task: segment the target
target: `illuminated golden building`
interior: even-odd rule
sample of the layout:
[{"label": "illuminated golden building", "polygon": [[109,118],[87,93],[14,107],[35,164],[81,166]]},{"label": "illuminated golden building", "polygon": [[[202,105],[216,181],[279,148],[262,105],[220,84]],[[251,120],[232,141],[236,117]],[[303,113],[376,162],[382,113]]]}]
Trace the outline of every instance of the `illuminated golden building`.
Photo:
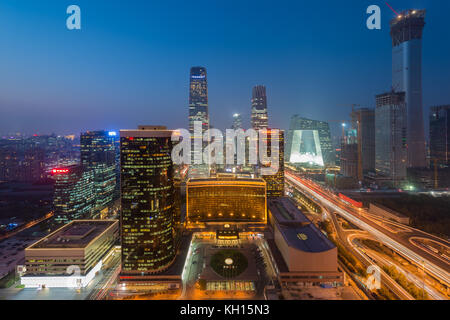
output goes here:
[{"label": "illuminated golden building", "polygon": [[255,179],[231,177],[227,176],[223,177],[207,179],[189,179],[187,183],[186,198],[187,196],[187,219],[188,223],[209,222],[235,222],[260,223],[265,224],[267,218],[266,209],[267,205],[266,200],[266,182],[262,179]]}]

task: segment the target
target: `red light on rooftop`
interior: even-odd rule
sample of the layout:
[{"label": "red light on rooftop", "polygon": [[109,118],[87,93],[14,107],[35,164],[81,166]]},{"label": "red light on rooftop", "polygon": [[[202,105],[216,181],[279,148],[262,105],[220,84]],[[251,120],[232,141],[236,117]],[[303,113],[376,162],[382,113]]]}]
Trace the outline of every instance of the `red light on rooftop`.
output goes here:
[{"label": "red light on rooftop", "polygon": [[69,169],[54,168],[56,169],[52,169],[52,174],[62,174],[69,173]]}]

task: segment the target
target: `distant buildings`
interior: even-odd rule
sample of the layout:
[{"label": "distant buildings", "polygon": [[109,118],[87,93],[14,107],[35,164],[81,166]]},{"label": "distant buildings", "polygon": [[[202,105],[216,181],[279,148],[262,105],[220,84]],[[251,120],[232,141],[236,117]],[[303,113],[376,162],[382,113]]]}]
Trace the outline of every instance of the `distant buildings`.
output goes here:
[{"label": "distant buildings", "polygon": [[294,115],[291,119],[289,131],[287,136],[286,151],[286,161],[293,164],[309,164],[323,167],[335,165],[334,152],[331,140],[331,136],[329,124],[326,122],[313,120]]},{"label": "distant buildings", "polygon": [[115,220],[76,220],[62,227],[45,237],[25,249],[25,261],[26,271],[25,275],[21,277],[21,284],[28,288],[32,287],[39,288],[63,287],[80,288],[86,287],[100,270],[103,264],[113,252],[114,248],[119,236],[119,223]]},{"label": "distant buildings", "polygon": [[156,273],[169,267],[175,256],[174,231],[173,221],[175,204],[173,163],[171,158],[172,144],[171,137],[172,131],[162,126],[141,126],[136,130],[120,130],[121,152],[121,231],[122,253],[122,276],[142,275]]},{"label": "distant buildings", "polygon": [[58,224],[66,224],[76,219],[91,218],[95,208],[94,176],[92,170],[87,170],[81,165],[72,165],[70,166],[60,167],[52,169],[52,175],[55,181],[54,186],[54,196],[53,200],[54,214],[54,221]]},{"label": "distant buildings", "polygon": [[392,88],[397,92],[405,92],[405,99],[407,118],[406,126],[407,130],[407,167],[426,167],[426,156],[422,100],[422,34],[425,23],[426,10],[407,10],[409,11],[403,12],[391,21],[392,53]]},{"label": "distant buildings", "polygon": [[59,163],[67,163],[75,159],[75,151],[72,149],[73,143],[64,137],[50,136],[39,136],[35,135],[30,137],[11,137],[4,139],[0,139],[0,181],[21,182],[28,182],[33,183],[47,179],[47,171],[49,167],[53,167]]},{"label": "distant buildings", "polygon": [[[266,181],[267,185],[267,197],[280,197],[284,196],[284,131],[276,129],[266,129],[266,138],[264,142],[267,147],[267,157],[270,158],[271,156],[271,148],[272,138],[278,145],[278,170],[276,174],[270,175],[262,175],[262,178]],[[273,130],[278,130],[278,134],[276,137]]]},{"label": "distant buildings", "polygon": [[266,87],[262,85],[258,85],[253,88],[252,92],[252,96],[251,103],[252,101],[251,118],[251,125],[254,130],[268,129],[268,117],[267,104]]},{"label": "distant buildings", "polygon": [[433,168],[435,164],[439,167],[450,167],[450,105],[446,105],[444,106],[438,106],[430,108],[429,131],[430,129],[430,155],[431,165]]},{"label": "distant buildings", "polygon": [[242,119],[241,114],[237,113],[236,112],[233,116],[233,120],[232,129],[236,130],[241,129],[242,129]]},{"label": "distant buildings", "polygon": [[406,130],[406,112],[405,93],[388,92],[390,93],[381,94],[376,96],[375,124],[376,170],[379,175],[386,178],[387,182],[397,186],[400,182],[406,178],[407,155]]},{"label": "distant buildings", "polygon": [[112,202],[116,185],[116,167],[114,138],[108,131],[88,131],[80,135],[80,147],[81,163],[86,170],[91,170],[93,173],[95,200],[95,206],[96,210],[102,209],[107,205]]}]

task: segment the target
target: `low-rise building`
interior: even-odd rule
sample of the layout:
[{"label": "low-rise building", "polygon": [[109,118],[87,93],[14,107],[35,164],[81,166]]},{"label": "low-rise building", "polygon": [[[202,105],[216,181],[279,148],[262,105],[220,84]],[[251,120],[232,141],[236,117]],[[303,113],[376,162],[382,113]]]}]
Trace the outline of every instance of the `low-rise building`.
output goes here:
[{"label": "low-rise building", "polygon": [[86,287],[94,277],[96,273],[101,269],[103,260],[107,258],[108,254],[114,250],[114,246],[118,239],[119,233],[118,220],[74,220],[33,244],[25,249],[25,257],[26,273],[21,279],[21,284],[27,287]]},{"label": "low-rise building", "polygon": [[336,285],[343,282],[343,274],[338,269],[338,253],[335,245],[300,211],[290,199],[287,198],[271,199],[268,204],[269,214],[269,222],[273,229],[274,239],[267,239],[278,269],[279,277],[281,282],[291,282],[300,283],[306,285],[314,285],[327,284]]}]

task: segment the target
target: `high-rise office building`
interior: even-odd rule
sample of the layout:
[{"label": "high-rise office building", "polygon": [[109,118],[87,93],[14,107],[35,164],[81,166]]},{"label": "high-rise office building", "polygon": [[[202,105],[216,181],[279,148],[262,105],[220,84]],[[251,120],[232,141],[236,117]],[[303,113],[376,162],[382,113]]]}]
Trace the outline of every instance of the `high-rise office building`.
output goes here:
[{"label": "high-rise office building", "polygon": [[54,212],[54,219],[57,224],[65,224],[70,222],[75,219],[90,218],[94,210],[95,204],[94,179],[93,170],[87,170],[80,165],[70,165],[72,166],[61,167],[52,169],[51,173],[55,181],[54,188],[54,198],[53,202]]},{"label": "high-rise office building", "polygon": [[376,167],[376,171],[380,176],[385,177],[396,186],[402,180],[406,178],[407,159],[406,140],[407,135],[405,93],[403,92],[390,92],[376,96],[375,125]]},{"label": "high-rise office building", "polygon": [[331,139],[330,127],[327,122],[312,120],[295,115],[291,119],[289,131],[287,136],[286,151],[286,161],[293,164],[307,164],[321,166],[334,166],[335,162],[334,151]]},{"label": "high-rise office building", "polygon": [[361,108],[352,111],[351,115],[352,123],[352,129],[356,131],[356,142],[358,145],[358,176],[360,182],[363,178],[363,174],[375,171],[375,110],[366,108]]},{"label": "high-rise office building", "polygon": [[450,105],[445,105],[443,106],[438,106],[430,108],[430,155],[431,165],[433,168],[435,164],[439,167],[449,167],[450,163]]},{"label": "high-rise office building", "polygon": [[81,163],[85,169],[93,171],[94,179],[95,205],[97,210],[104,208],[107,205],[112,202],[116,185],[116,163],[115,154],[114,133],[103,131],[88,131],[80,135],[80,149]]},{"label": "high-rise office building", "polygon": [[268,117],[267,104],[266,87],[262,85],[258,85],[253,88],[252,92],[252,96],[251,103],[252,101],[251,122],[253,130],[268,129]]},{"label": "high-rise office building", "polygon": [[339,161],[341,175],[347,177],[358,178],[358,148],[359,146],[357,138],[357,129],[350,129],[348,130],[344,130],[345,135],[342,139],[341,143],[340,162]]},{"label": "high-rise office building", "polygon": [[[203,158],[203,154],[202,151],[207,144],[207,142],[203,141],[203,135],[210,127],[208,105],[208,89],[206,68],[202,67],[192,67],[190,71],[189,111],[189,129],[192,141],[191,148],[191,160],[192,162],[190,167],[189,174],[192,177],[202,177],[209,176],[209,166],[206,162],[209,160]],[[201,124],[201,135],[196,135],[194,128],[196,122]],[[194,139],[200,139],[202,150],[196,150],[194,143]],[[196,164],[194,159],[202,159],[203,164]]]},{"label": "high-rise office building", "polygon": [[236,130],[241,129],[242,129],[242,119],[241,114],[237,113],[236,112],[233,116],[233,122],[232,129]]},{"label": "high-rise office building", "polygon": [[174,191],[174,178],[173,165],[171,157],[172,145],[171,136],[173,131],[161,126],[141,126],[136,130],[120,130],[121,150],[121,219],[122,261],[122,274],[129,276],[155,273],[166,269],[171,263],[175,256],[173,219],[175,202]]},{"label": "high-rise office building", "polygon": [[403,12],[391,21],[392,53],[392,88],[397,92],[405,92],[405,99],[407,111],[407,152],[408,156],[407,167],[426,167],[426,154],[422,100],[422,35],[425,24],[425,10],[410,10]]},{"label": "high-rise office building", "polygon": [[270,160],[271,154],[271,147],[272,141],[278,144],[278,170],[276,174],[270,175],[262,175],[262,178],[266,181],[267,185],[267,197],[284,197],[284,130],[278,130],[278,135],[273,140],[273,135],[275,135],[275,129],[266,129],[266,139],[262,142],[265,143],[267,147],[267,156]]}]

